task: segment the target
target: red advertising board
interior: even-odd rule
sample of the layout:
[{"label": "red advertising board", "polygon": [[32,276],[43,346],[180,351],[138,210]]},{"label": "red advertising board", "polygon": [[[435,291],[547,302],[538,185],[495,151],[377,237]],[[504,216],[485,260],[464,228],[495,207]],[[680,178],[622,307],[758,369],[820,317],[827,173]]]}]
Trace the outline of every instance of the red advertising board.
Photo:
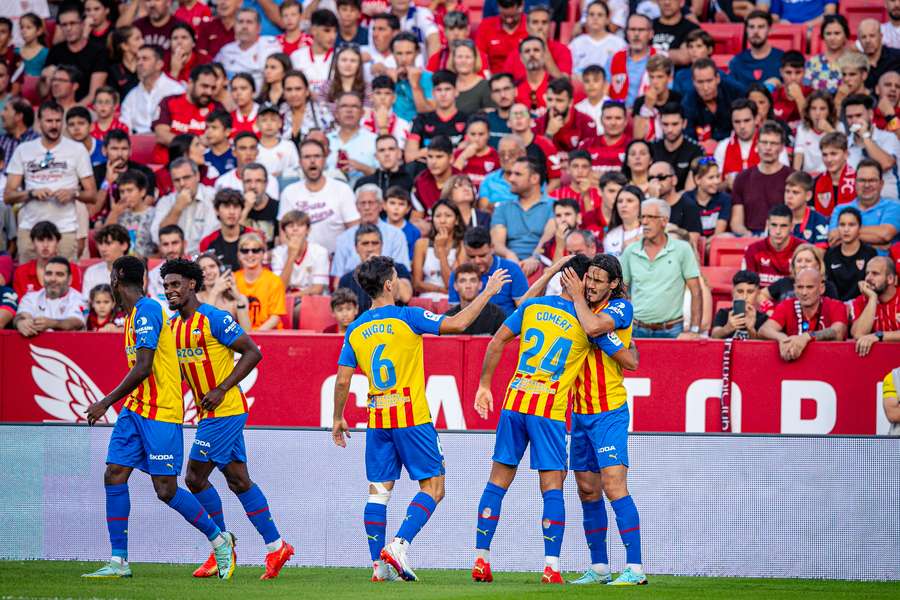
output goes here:
[{"label": "red advertising board", "polygon": [[[812,344],[801,359],[789,364],[780,359],[775,342],[737,342],[732,353],[732,431],[750,433],[822,433],[867,435],[887,432],[888,424],[881,408],[881,379],[900,364],[900,346],[877,343],[868,357],[859,359],[851,342]],[[0,422],[84,421],[84,408],[116,386],[126,371],[121,333],[50,333],[26,340],[13,331],[0,332]],[[639,340],[640,368],[626,377],[634,431],[678,432],[718,431],[723,344],[716,341]],[[264,426],[331,426],[333,386],[341,340],[340,336],[291,333],[253,334],[265,358],[242,385],[252,404],[249,424]],[[506,384],[514,369],[517,345],[508,347],[493,380],[495,411],[487,421],[475,414],[472,404],[478,384],[487,337],[427,337],[425,342],[426,394],[439,429],[493,429]],[[353,378],[346,416],[352,426],[364,424],[367,382],[359,373]],[[186,422],[195,421],[193,398],[186,392]],[[111,410],[107,420],[116,419]]]}]

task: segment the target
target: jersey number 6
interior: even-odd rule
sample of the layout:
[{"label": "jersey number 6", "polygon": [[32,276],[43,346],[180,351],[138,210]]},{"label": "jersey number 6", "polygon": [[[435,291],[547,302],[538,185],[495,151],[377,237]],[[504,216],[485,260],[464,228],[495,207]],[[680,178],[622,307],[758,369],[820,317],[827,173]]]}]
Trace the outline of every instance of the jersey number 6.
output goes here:
[{"label": "jersey number 6", "polygon": [[390,360],[382,357],[385,345],[381,344],[374,349],[370,372],[376,386],[380,389],[388,389],[396,385],[397,380],[394,365]]}]

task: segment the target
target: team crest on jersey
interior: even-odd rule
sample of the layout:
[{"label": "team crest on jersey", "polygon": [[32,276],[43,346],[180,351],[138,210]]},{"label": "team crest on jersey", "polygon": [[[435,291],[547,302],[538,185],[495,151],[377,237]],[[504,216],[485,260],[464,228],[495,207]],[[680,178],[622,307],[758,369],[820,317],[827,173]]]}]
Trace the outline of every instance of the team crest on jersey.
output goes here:
[{"label": "team crest on jersey", "polygon": [[198,328],[195,329],[191,331],[192,335],[200,336],[202,333],[200,329]]},{"label": "team crest on jersey", "polygon": [[496,165],[493,161],[485,161],[484,163],[485,171],[489,171],[487,172],[493,171]]},{"label": "team crest on jersey", "polygon": [[625,84],[627,78],[627,74],[617,74],[612,77],[612,81],[613,89],[618,92],[622,90]]},{"label": "team crest on jersey", "polygon": [[464,131],[466,124],[463,122],[457,122],[456,124],[455,122],[455,127],[458,133],[462,133]]},{"label": "team crest on jersey", "polygon": [[864,269],[865,265],[865,260],[863,259],[857,259],[855,262],[858,270],[862,271]]},{"label": "team crest on jersey", "polygon": [[818,200],[822,207],[827,208],[831,203],[832,196],[832,192],[822,192],[817,194]]},{"label": "team crest on jersey", "polygon": [[571,136],[570,137],[570,143],[573,147],[574,146],[578,145],[579,139],[577,135],[573,135]]}]

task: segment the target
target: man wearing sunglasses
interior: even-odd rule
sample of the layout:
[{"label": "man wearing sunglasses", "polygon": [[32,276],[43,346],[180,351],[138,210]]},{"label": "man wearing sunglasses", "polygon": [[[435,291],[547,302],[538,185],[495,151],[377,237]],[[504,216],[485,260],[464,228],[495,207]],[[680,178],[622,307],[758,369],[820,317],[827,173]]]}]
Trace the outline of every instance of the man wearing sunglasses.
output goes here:
[{"label": "man wearing sunglasses", "polygon": [[[446,69],[450,56],[450,48],[456,41],[463,42],[476,50],[474,42],[470,38],[470,22],[467,14],[459,11],[450,11],[445,16],[443,22],[446,44],[437,52],[430,56],[427,62],[426,69],[431,72]],[[482,68],[477,75],[486,78],[489,72],[489,60],[487,55],[482,49],[476,48],[481,60]]]},{"label": "man wearing sunglasses", "polygon": [[19,260],[24,262],[35,258],[34,247],[31,243],[30,230],[37,222],[50,221],[56,225],[62,236],[59,245],[59,254],[71,260],[77,259],[76,232],[78,228],[76,202],[92,205],[96,200],[96,187],[89,155],[83,144],[62,137],[63,107],[51,100],[43,103],[38,110],[41,138],[19,144],[9,161],[4,199],[8,205],[22,204],[18,214]]}]

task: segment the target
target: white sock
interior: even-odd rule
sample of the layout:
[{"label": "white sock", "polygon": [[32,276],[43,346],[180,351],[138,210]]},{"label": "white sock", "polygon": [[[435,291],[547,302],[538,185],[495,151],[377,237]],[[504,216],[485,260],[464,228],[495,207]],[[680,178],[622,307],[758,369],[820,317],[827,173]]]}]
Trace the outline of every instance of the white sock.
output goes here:
[{"label": "white sock", "polygon": [[283,542],[280,537],[271,543],[265,544],[268,553],[274,552],[280,549]]},{"label": "white sock", "polygon": [[401,551],[406,552],[409,546],[409,542],[401,538],[397,537],[395,537],[393,541],[394,543],[398,543],[400,547]]},{"label": "white sock", "polygon": [[546,565],[551,567],[555,571],[559,572],[559,557],[551,556],[545,556],[545,561]]},{"label": "white sock", "polygon": [[384,565],[383,561],[379,560],[375,560],[373,563],[373,567],[376,569],[382,569]]},{"label": "white sock", "polygon": [[484,560],[484,562],[489,563],[490,561],[490,549],[476,549],[476,558],[480,558]]},{"label": "white sock", "polygon": [[112,556],[110,560],[110,562],[117,563],[123,566],[127,564],[127,560],[125,558],[118,556]]},{"label": "white sock", "polygon": [[214,538],[210,541],[214,550],[222,546],[227,544],[227,541],[223,535],[219,534]]},{"label": "white sock", "polygon": [[631,569],[634,573],[638,575],[642,575],[643,574],[642,565],[640,564],[636,564],[628,563],[630,564],[626,564],[626,568],[631,568]]},{"label": "white sock", "polygon": [[597,574],[603,576],[608,575],[610,572],[609,564],[605,563],[595,563],[591,565],[591,569]]}]

